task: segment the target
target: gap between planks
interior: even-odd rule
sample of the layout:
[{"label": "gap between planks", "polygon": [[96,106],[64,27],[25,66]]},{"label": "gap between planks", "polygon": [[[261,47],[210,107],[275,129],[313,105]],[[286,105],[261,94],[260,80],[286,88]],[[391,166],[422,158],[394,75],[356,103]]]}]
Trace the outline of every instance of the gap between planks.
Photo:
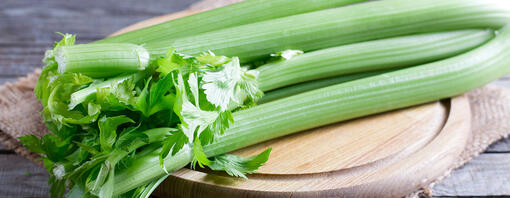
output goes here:
[{"label": "gap between planks", "polygon": [[44,169],[24,158],[13,154],[9,155],[3,153],[0,157],[0,197],[48,197],[49,187],[47,183],[49,176]]},{"label": "gap between planks", "polygon": [[[510,137],[508,137],[506,138],[501,140],[491,145],[485,152],[488,153],[510,153]],[[492,84],[504,87],[508,89],[510,89],[510,75],[506,75],[508,76],[503,77],[496,81],[492,83],[490,84]]]},{"label": "gap between planks", "polygon": [[510,153],[510,138],[505,138],[491,145],[485,152],[486,153]]},{"label": "gap between planks", "polygon": [[5,151],[7,151],[10,150],[1,143],[0,144],[0,152]]},{"label": "gap between planks", "polygon": [[[11,82],[12,83],[16,81],[19,77],[13,76],[4,77],[0,76],[0,86],[8,82]],[[0,147],[1,149],[1,145]]]}]

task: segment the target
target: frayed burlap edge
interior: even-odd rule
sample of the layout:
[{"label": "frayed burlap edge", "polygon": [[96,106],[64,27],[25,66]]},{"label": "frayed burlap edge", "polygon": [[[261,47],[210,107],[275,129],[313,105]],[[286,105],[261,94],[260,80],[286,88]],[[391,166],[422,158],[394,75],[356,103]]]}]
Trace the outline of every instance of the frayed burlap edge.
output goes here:
[{"label": "frayed burlap edge", "polygon": [[40,104],[36,99],[33,93],[36,81],[40,74],[40,69],[38,69],[33,73],[25,77],[20,78],[14,83],[7,83],[1,86],[0,87],[0,142],[6,147],[14,151],[18,154],[42,166],[41,160],[38,160],[39,155],[32,153],[21,145],[17,138],[29,134],[40,136],[48,132],[41,120],[40,113],[42,108]]}]

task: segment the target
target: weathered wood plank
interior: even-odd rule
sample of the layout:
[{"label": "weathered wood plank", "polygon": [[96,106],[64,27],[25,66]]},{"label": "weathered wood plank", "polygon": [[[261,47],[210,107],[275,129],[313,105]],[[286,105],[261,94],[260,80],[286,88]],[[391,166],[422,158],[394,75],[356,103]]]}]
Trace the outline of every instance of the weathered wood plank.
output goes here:
[{"label": "weathered wood plank", "polygon": [[493,84],[505,87],[509,89],[510,89],[510,75],[506,76],[492,83]]},{"label": "weathered wood plank", "polygon": [[12,0],[2,1],[2,6],[0,9],[0,27],[2,27],[2,31],[0,31],[0,43],[50,43],[59,37],[53,33],[58,31],[62,32],[77,33],[82,39],[89,40],[101,38],[121,28],[139,21],[152,17],[181,10],[197,0],[156,0],[146,1],[128,0],[120,2],[113,0],[107,0],[101,1],[97,0],[83,1],[78,0],[62,1],[54,0],[46,1],[28,0],[22,1]]},{"label": "weathered wood plank", "polygon": [[486,151],[486,152],[493,153],[491,152],[506,153],[510,153],[510,138],[505,138],[495,143],[489,147]]},{"label": "weathered wood plank", "polygon": [[47,182],[49,176],[44,169],[32,163],[23,157],[15,155],[0,155],[0,193],[1,197],[47,197],[49,189]]},{"label": "weathered wood plank", "polygon": [[[506,138],[499,141],[490,146],[486,151],[487,152],[509,152],[510,154],[510,137],[508,138]],[[506,88],[510,89],[510,75],[508,75],[494,82],[493,83],[493,84],[505,87]]]},{"label": "weathered wood plank", "polygon": [[8,76],[10,77],[0,77],[0,85],[2,85],[8,82],[14,82],[19,78],[17,77],[12,77]]},{"label": "weathered wood plank", "polygon": [[453,171],[451,176],[442,181],[433,188],[433,195],[438,196],[497,196],[510,195],[510,153],[506,153],[502,154],[483,154],[477,157],[464,166],[458,169]]},{"label": "weathered wood plank", "polygon": [[52,0],[48,1],[26,0],[27,1],[5,0],[0,7],[0,77],[11,76],[23,76],[37,68],[42,66],[41,60],[45,50],[51,47],[52,43],[60,37],[55,32],[73,33],[78,35],[78,43],[85,43],[100,39],[126,26],[148,18],[181,10],[199,0],[156,0],[146,1],[128,0],[120,2],[113,0],[99,0],[81,1],[77,0],[65,1]]}]

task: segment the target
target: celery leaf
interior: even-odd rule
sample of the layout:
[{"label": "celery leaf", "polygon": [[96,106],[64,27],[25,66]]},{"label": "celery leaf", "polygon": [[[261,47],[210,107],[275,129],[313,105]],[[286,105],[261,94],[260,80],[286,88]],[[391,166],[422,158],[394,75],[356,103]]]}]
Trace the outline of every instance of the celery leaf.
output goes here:
[{"label": "celery leaf", "polygon": [[207,157],[205,153],[203,151],[202,145],[200,141],[200,139],[196,138],[193,144],[193,151],[194,153],[193,158],[191,164],[192,169],[195,169],[196,164],[198,163],[198,165],[202,168],[204,168],[204,165],[210,165],[211,163],[211,161],[207,159]]},{"label": "celery leaf", "polygon": [[229,154],[225,154],[214,157],[210,164],[208,166],[210,169],[218,171],[224,171],[228,174],[232,176],[239,177],[247,179],[246,174],[251,174],[253,173],[268,160],[270,152],[271,152],[271,148],[270,148],[257,155],[246,158],[233,155]]},{"label": "celery leaf", "polygon": [[133,123],[135,122],[131,119],[125,116],[108,117],[104,116],[99,120],[98,125],[100,131],[99,136],[99,140],[101,147],[102,151],[109,151],[111,150],[114,143],[116,142],[117,138],[117,128],[121,125],[127,123]]},{"label": "celery leaf", "polygon": [[231,60],[227,57],[223,56],[216,56],[212,51],[208,51],[208,52],[196,57],[197,60],[203,63],[208,64],[215,67],[220,66],[230,61]]},{"label": "celery leaf", "polygon": [[163,142],[162,150],[159,154],[159,159],[161,167],[166,171],[166,168],[164,168],[164,160],[168,155],[170,152],[172,156],[176,154],[178,151],[182,149],[184,145],[188,143],[189,141],[187,137],[183,132],[179,130],[174,130],[176,131],[171,131],[171,133]]}]

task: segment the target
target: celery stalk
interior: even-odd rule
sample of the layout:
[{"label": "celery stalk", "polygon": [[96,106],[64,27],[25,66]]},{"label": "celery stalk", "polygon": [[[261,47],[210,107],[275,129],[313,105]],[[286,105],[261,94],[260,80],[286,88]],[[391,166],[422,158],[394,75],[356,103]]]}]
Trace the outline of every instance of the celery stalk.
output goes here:
[{"label": "celery stalk", "polygon": [[134,73],[145,69],[149,64],[150,55],[143,47],[132,44],[81,44],[83,45],[62,46],[55,48],[55,59],[58,64],[58,71],[61,73],[69,72],[82,73],[92,77],[106,77],[113,76],[124,73]]},{"label": "celery stalk", "polygon": [[260,88],[265,91],[302,82],[329,77],[369,71],[399,68],[414,65],[421,64],[454,56],[472,49],[479,46],[493,38],[493,31],[487,30],[461,30],[436,33],[430,33],[407,36],[364,42],[320,50],[297,56],[289,60],[281,61],[264,65],[257,69],[260,73]]},{"label": "celery stalk", "polygon": [[166,53],[169,48],[174,48],[179,52],[192,55],[196,55],[210,50],[216,54],[230,57],[235,56],[239,57],[241,62],[245,63],[266,57],[272,53],[289,49],[301,50],[307,52],[342,45],[377,39],[420,33],[475,28],[493,28],[498,29],[504,26],[510,19],[510,8],[505,0],[412,0],[384,0],[313,12],[229,28],[182,38],[161,40],[144,45],[155,58]]},{"label": "celery stalk", "polygon": [[[382,112],[411,106],[454,96],[481,86],[505,75],[510,72],[510,27],[506,27],[491,41],[476,49],[452,58],[388,73],[336,85],[312,91],[267,103],[234,113],[235,122],[233,126],[226,131],[224,135],[219,137],[214,143],[204,146],[204,151],[209,157],[225,153],[257,143],[315,127]],[[115,194],[120,194],[163,175],[163,170],[159,166],[158,156],[154,154],[149,154],[136,160],[133,165],[119,172],[115,178]],[[190,162],[192,155],[190,148],[184,149],[173,156],[168,156],[165,160],[165,166],[171,170],[177,170]]]},{"label": "celery stalk", "polygon": [[126,43],[143,44],[171,38],[177,38],[190,36],[206,32],[267,20],[319,10],[342,6],[367,0],[297,0],[248,0],[242,2],[211,10],[173,20],[145,28],[133,31],[112,37],[97,41],[95,43]]},{"label": "celery stalk", "polygon": [[379,70],[375,71],[344,75],[335,77],[327,78],[306,82],[301,83],[290,86],[280,88],[264,93],[264,96],[257,102],[260,104],[266,103],[275,100],[287,97],[301,93],[321,88],[333,85],[351,81],[372,76],[385,73],[392,71],[393,70]]}]

